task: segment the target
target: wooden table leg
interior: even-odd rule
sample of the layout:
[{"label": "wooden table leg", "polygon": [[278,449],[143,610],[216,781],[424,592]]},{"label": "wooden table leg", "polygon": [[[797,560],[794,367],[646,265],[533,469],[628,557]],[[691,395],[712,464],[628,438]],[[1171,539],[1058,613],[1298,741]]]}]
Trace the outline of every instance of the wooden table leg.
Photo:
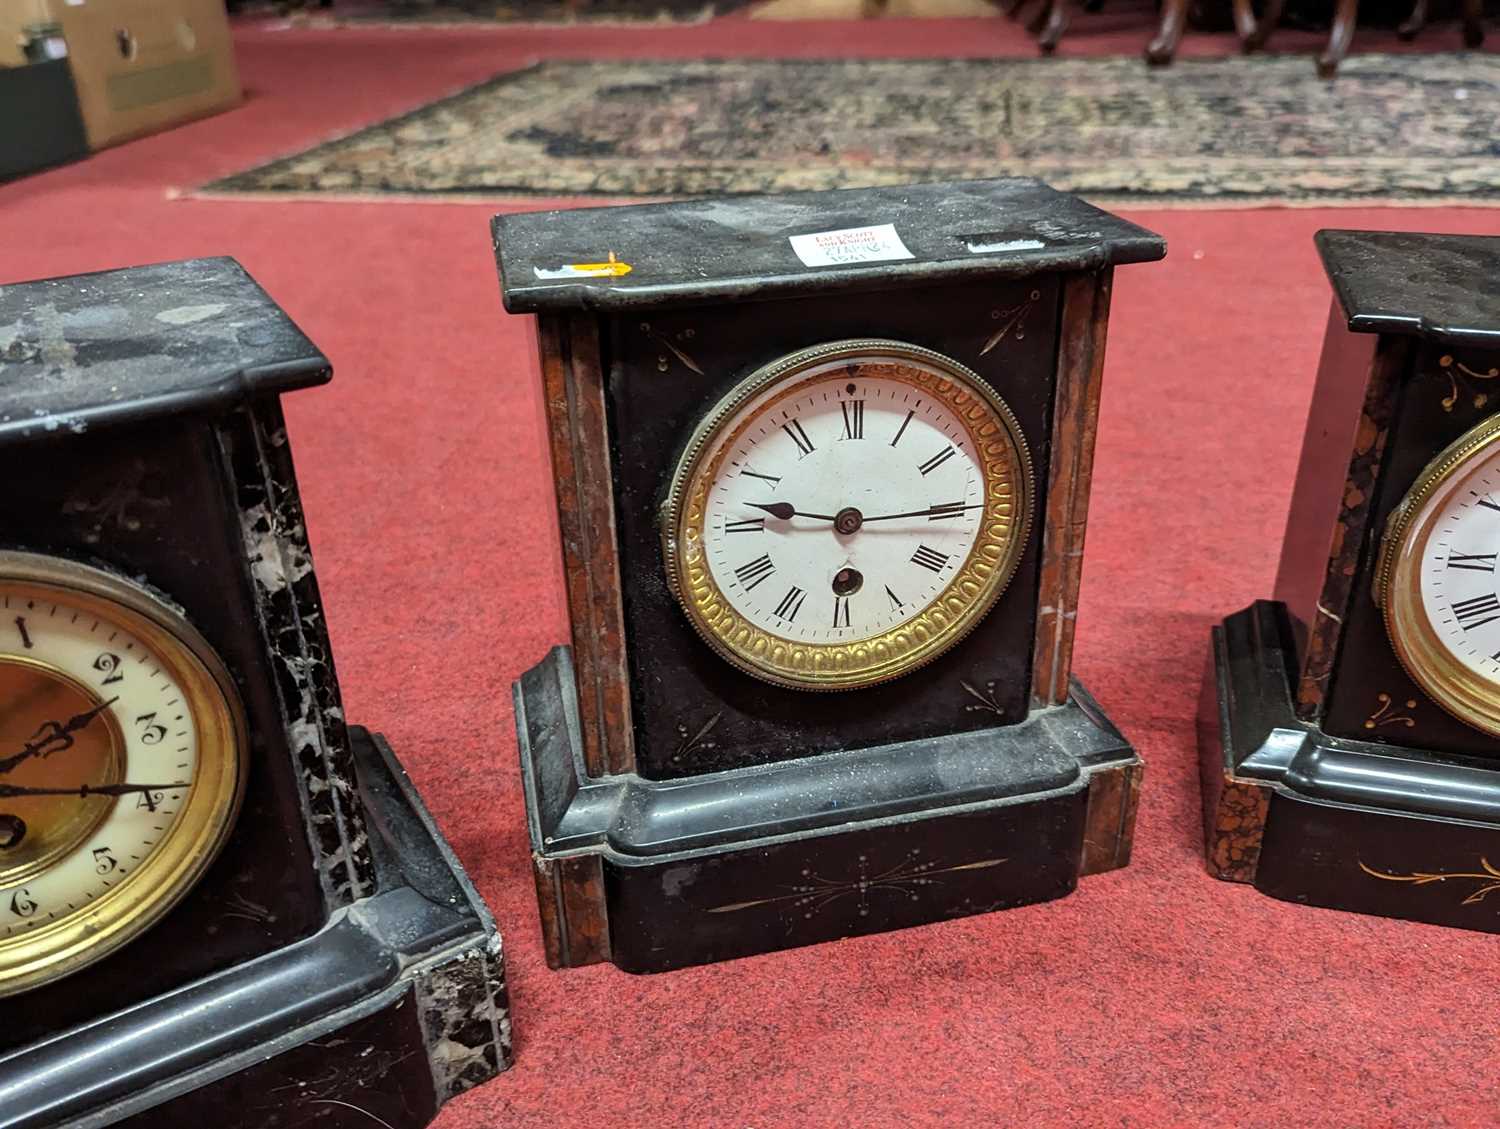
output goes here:
[{"label": "wooden table leg", "polygon": [[1483,25],[1483,0],[1463,0],[1462,9],[1463,30],[1464,42],[1467,47],[1476,48],[1483,44],[1485,36]]},{"label": "wooden table leg", "polygon": [[1256,50],[1263,46],[1280,23],[1286,0],[1268,0],[1259,22],[1259,27],[1246,43],[1246,50]]},{"label": "wooden table leg", "polygon": [[1321,77],[1330,78],[1334,76],[1339,65],[1348,53],[1357,21],[1358,9],[1358,0],[1338,0],[1333,19],[1328,45],[1317,61],[1317,71]]},{"label": "wooden table leg", "polygon": [[1049,54],[1054,51],[1060,39],[1068,26],[1069,16],[1066,6],[1067,0],[1048,0],[1045,10],[1046,15],[1037,34],[1039,47],[1045,53]]},{"label": "wooden table leg", "polygon": [[1232,6],[1233,20],[1236,32],[1242,44],[1247,43],[1256,32],[1258,27],[1258,23],[1253,9],[1252,0],[1233,0]]},{"label": "wooden table leg", "polygon": [[1285,0],[1268,0],[1262,13],[1257,18],[1252,5],[1252,0],[1233,0],[1233,16],[1237,33],[1246,52],[1253,52],[1263,47],[1279,23],[1283,12]]},{"label": "wooden table leg", "polygon": [[1397,37],[1404,41],[1413,41],[1426,25],[1428,10],[1427,0],[1414,0],[1410,15],[1397,28]]},{"label": "wooden table leg", "polygon": [[1145,49],[1145,57],[1149,64],[1165,65],[1171,62],[1180,43],[1186,24],[1189,0],[1163,0],[1161,20],[1157,33]]}]

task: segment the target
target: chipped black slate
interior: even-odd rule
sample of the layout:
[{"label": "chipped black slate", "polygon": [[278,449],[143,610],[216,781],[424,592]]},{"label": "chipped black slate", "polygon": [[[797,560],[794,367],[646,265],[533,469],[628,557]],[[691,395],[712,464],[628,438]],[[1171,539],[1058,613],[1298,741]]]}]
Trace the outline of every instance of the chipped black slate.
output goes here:
[{"label": "chipped black slate", "polygon": [[[780,298],[845,289],[875,290],[926,281],[1013,277],[1044,271],[1086,270],[1164,258],[1166,242],[1153,233],[1028,177],[864,189],[702,199],[662,204],[565,210],[496,216],[492,224],[506,310],[519,313],[585,308],[609,311],[677,306],[735,298]],[[807,267],[794,251],[788,237],[891,223],[913,258],[824,267]],[[632,268],[625,276],[594,278],[545,278],[536,273],[607,261],[610,252]]]},{"label": "chipped black slate", "polygon": [[0,286],[0,443],[148,418],[171,411],[223,408],[250,396],[277,393],[325,382],[331,374],[329,362],[235,260],[218,256]]},{"label": "chipped black slate", "polygon": [[1420,336],[1447,347],[1493,349],[1500,347],[1500,236],[1342,230],[1318,231],[1315,242],[1352,331]]}]

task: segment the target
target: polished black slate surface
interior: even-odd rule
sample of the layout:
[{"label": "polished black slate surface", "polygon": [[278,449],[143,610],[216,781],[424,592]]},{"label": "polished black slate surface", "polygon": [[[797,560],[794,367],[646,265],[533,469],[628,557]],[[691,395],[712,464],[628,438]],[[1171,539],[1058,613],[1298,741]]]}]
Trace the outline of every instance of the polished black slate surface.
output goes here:
[{"label": "polished black slate surface", "polygon": [[142,419],[176,410],[224,406],[249,395],[275,393],[325,382],[332,372],[325,357],[233,259],[219,256],[0,286],[0,443],[64,433],[78,434],[103,424]]},{"label": "polished black slate surface", "polygon": [[1224,767],[1240,778],[1266,781],[1283,794],[1295,794],[1311,801],[1500,825],[1500,773],[1479,761],[1440,756],[1385,740],[1356,740],[1332,737],[1318,726],[1297,719],[1293,710],[1294,630],[1283,603],[1262,600],[1231,616],[1212,632],[1222,731],[1215,736],[1225,753]]},{"label": "polished black slate surface", "polygon": [[[583,772],[576,685],[569,648],[559,646],[515,684],[513,697],[533,857],[559,867],[597,858],[606,904],[608,959],[630,973],[657,972],[1065,897],[1078,883],[1093,772],[1139,762],[1133,750],[1077,682],[1066,705],[1037,711],[1019,724],[661,782],[631,775],[591,778]],[[565,947],[562,964],[575,963]]]},{"label": "polished black slate surface", "polygon": [[919,812],[1007,802],[1077,786],[1089,765],[1129,758],[1129,745],[1079,684],[1065,705],[1037,711],[1018,724],[813,756],[659,782],[632,775],[592,778],[579,775],[581,738],[570,649],[558,646],[516,683],[514,696],[525,786],[539,802],[533,813],[535,838],[551,853],[592,849],[636,863],[723,851],[737,845],[790,835],[821,833],[849,823],[900,819]]},{"label": "polished black slate surface", "polygon": [[1500,236],[1462,235],[1330,229],[1318,232],[1314,238],[1340,303],[1353,331],[1423,336],[1442,345],[1500,349]]},{"label": "polished black slate surface", "polygon": [[[1081,270],[1162,259],[1167,249],[1159,236],[1028,177],[779,195],[704,199],[663,204],[566,210],[497,216],[492,224],[505,306],[512,313],[575,309],[620,310],[673,306],[744,297],[788,297],[839,288],[871,290],[899,283],[1015,276],[1043,271]],[[795,253],[788,237],[891,223],[914,258],[809,268]],[[537,272],[606,261],[611,253],[633,269],[621,277],[541,278]]]},{"label": "polished black slate surface", "polygon": [[1475,759],[1439,755],[1393,743],[1342,739],[1295,717],[1292,700],[1297,667],[1293,625],[1283,603],[1259,601],[1213,628],[1207,712],[1199,721],[1205,771],[1266,783],[1271,793],[1252,881],[1260,892],[1288,901],[1490,932],[1500,932],[1500,916],[1475,893],[1477,872],[1500,851],[1500,771]]}]

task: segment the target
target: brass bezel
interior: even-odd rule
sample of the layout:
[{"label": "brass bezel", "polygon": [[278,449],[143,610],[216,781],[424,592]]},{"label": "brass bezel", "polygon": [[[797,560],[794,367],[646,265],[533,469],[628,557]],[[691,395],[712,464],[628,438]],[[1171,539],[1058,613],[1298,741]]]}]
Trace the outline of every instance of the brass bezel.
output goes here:
[{"label": "brass bezel", "polygon": [[1433,503],[1461,483],[1466,469],[1500,442],[1500,414],[1479,423],[1442,451],[1426,466],[1388,520],[1382,539],[1373,595],[1382,610],[1389,639],[1401,665],[1434,702],[1461,721],[1488,734],[1500,737],[1500,684],[1484,678],[1456,659],[1440,640],[1422,609],[1419,566],[1421,551],[1431,533],[1439,507]]},{"label": "brass bezel", "polygon": [[[936,659],[967,636],[996,603],[1014,575],[1030,531],[1035,490],[1029,451],[1020,425],[1004,400],[975,372],[944,354],[895,340],[872,338],[837,341],[799,350],[758,369],[739,384],[700,420],[677,464],[661,515],[662,548],[668,583],[695,630],[715,652],[738,669],[771,684],[801,690],[834,691],[867,688],[900,677]],[[931,383],[915,381],[943,399],[968,430],[976,452],[985,460],[986,510],[981,532],[948,586],[917,616],[872,638],[840,644],[792,643],[745,621],[730,605],[702,560],[703,489],[695,487],[705,458],[725,423],[749,402],[780,382],[792,387],[807,370],[832,362],[862,358],[928,366]]]},{"label": "brass bezel", "polygon": [[228,670],[204,638],[181,613],[142,587],[94,567],[59,558],[26,552],[0,551],[0,583],[34,590],[122,626],[145,645],[181,686],[197,726],[198,765],[190,791],[171,830],[131,875],[82,909],[41,928],[0,941],[0,998],[64,977],[116,951],[158,922],[192,888],[220,852],[232,829],[243,798],[248,770],[248,736],[243,708]]}]

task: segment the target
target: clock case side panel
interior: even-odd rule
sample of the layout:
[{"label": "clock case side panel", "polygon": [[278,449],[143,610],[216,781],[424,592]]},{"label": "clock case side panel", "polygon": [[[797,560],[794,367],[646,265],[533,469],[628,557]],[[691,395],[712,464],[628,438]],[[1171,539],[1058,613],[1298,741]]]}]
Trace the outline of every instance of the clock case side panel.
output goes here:
[{"label": "clock case side panel", "polygon": [[1276,598],[1288,604],[1298,629],[1300,663],[1296,698],[1299,717],[1313,722],[1322,716],[1342,645],[1346,617],[1357,595],[1356,574],[1378,531],[1373,520],[1373,505],[1410,352],[1404,339],[1378,339],[1349,331],[1338,302],[1333,303],[1313,395],[1274,591]]},{"label": "clock case side panel", "polygon": [[[1049,459],[1044,486],[1045,508],[1037,514],[1042,526],[1032,666],[1032,706],[1042,708],[1064,704],[1072,690],[1072,655],[1083,570],[1084,550],[1114,270],[1108,269],[1065,275],[1062,284]],[[1127,865],[1131,854],[1136,813],[1144,767],[1137,757],[1098,770],[1091,778],[1082,874],[1096,873]]]},{"label": "clock case side panel", "polygon": [[1041,555],[1032,674],[1032,699],[1039,706],[1062,704],[1068,696],[1091,486],[1113,272],[1108,269],[1099,272],[1068,275],[1063,284],[1049,463],[1046,477],[1045,508],[1037,514],[1042,526]]},{"label": "clock case side panel", "polygon": [[[621,588],[637,771],[650,779],[671,779],[940,734],[1018,724],[1030,709],[1042,515],[1046,509],[1061,276],[1049,275],[980,285],[932,287],[667,310],[601,320]],[[928,665],[871,690],[818,693],[771,686],[718,659],[694,631],[666,583],[658,518],[678,457],[697,420],[752,371],[793,351],[828,341],[873,337],[901,340],[951,356],[985,378],[1017,415],[1029,447],[1038,487],[1029,539],[1010,586],[969,637]]]},{"label": "clock case side panel", "polygon": [[225,416],[218,429],[218,439],[228,471],[265,645],[275,673],[288,746],[297,767],[308,832],[328,907],[344,906],[369,894],[374,882],[374,867],[356,785],[346,721],[280,400],[266,397]]},{"label": "clock case side panel", "polygon": [[[245,708],[250,734],[250,770],[242,809],[220,857],[182,901],[145,936],[92,966],[25,995],[30,1007],[13,1008],[0,1048],[20,1045],[99,1012],[123,1007],[189,979],[265,953],[306,936],[322,925],[327,909],[298,796],[297,772],[287,740],[287,727],[260,633],[258,604],[251,586],[228,477],[212,419],[190,416],[34,441],[0,450],[0,475],[9,487],[0,498],[0,528],[5,530],[5,547],[68,557],[132,578],[143,578],[197,627],[232,672]],[[152,938],[194,937],[192,945],[152,944]]]},{"label": "clock case side panel", "polygon": [[565,584],[580,707],[584,715],[584,760],[591,777],[631,772],[636,768],[615,511],[614,468],[605,397],[605,374],[598,320],[588,315],[538,315],[537,344],[543,387],[543,399],[556,495]]}]

